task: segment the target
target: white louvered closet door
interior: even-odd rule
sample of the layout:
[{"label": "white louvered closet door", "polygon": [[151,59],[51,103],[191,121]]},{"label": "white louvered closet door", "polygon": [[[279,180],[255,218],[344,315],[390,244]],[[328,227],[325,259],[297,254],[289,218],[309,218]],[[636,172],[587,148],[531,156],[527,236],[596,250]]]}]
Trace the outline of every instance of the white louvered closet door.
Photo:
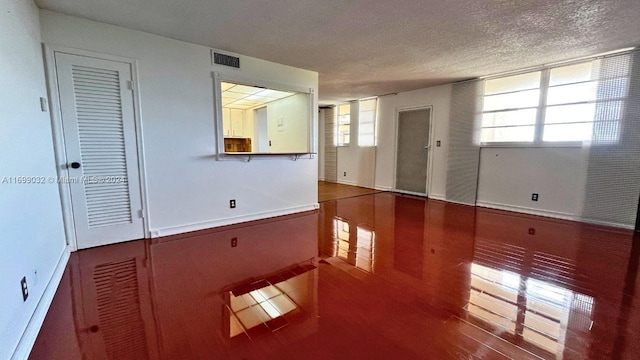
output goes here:
[{"label": "white louvered closet door", "polygon": [[141,217],[141,196],[136,141],[136,127],[134,119],[133,92],[130,88],[132,77],[131,64],[63,53],[56,53],[55,58],[68,172],[72,209],[78,248],[86,248],[136,239],[144,237],[143,221]]}]

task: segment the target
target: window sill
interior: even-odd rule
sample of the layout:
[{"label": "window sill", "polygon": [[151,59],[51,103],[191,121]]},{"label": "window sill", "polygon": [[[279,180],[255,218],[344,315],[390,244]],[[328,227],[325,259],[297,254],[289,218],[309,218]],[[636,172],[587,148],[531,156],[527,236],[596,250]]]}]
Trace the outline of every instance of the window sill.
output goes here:
[{"label": "window sill", "polygon": [[575,142],[558,142],[536,143],[481,143],[480,146],[482,148],[584,148],[589,147],[588,143],[580,141]]}]

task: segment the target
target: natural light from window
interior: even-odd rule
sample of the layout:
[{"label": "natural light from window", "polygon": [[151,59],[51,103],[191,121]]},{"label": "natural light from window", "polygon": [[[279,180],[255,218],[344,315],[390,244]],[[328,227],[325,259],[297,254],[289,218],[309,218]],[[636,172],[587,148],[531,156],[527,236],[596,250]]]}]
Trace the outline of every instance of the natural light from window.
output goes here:
[{"label": "natural light from window", "polygon": [[556,354],[557,358],[562,358],[567,329],[571,320],[573,331],[587,331],[591,326],[591,319],[594,301],[592,297],[574,292],[565,288],[543,281],[523,276],[514,272],[487,267],[473,262],[471,268],[471,285],[469,301],[467,311],[474,317],[503,329],[508,334],[518,337],[546,351]]},{"label": "natural light from window", "polygon": [[620,123],[628,90],[630,62],[630,55],[619,55],[614,59],[598,59],[511,76],[485,80],[484,99],[481,129],[481,141],[484,145],[497,144],[529,144],[588,143],[595,139],[600,143],[615,143],[619,140]]},{"label": "natural light from window", "polygon": [[350,108],[351,104],[345,104],[337,106],[337,140],[336,142],[337,146],[348,146],[350,142]]},{"label": "natural light from window", "polygon": [[358,121],[359,125],[358,130],[358,146],[365,147],[371,147],[376,145],[375,123],[376,117],[377,98],[372,99],[359,100],[359,114]]},{"label": "natural light from window", "polygon": [[485,81],[485,87],[484,110],[482,120],[482,132],[481,136],[482,142],[534,142],[534,136],[540,89],[540,82],[541,72],[535,72],[515,76]]},{"label": "natural light from window", "polygon": [[333,256],[337,257],[358,268],[369,273],[374,273],[375,257],[375,232],[364,227],[360,226],[356,226],[354,234],[351,234],[349,222],[339,218],[334,218],[334,252]]}]

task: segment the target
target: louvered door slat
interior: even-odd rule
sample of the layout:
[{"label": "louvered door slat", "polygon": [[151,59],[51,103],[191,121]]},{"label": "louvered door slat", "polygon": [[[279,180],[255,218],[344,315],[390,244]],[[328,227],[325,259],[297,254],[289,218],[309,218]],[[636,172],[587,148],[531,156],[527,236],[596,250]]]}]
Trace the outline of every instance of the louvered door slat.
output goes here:
[{"label": "louvered door slat", "polygon": [[88,125],[89,124],[83,124],[82,128],[91,129],[114,128],[118,129],[122,127],[120,127],[111,123],[112,120],[105,120],[93,118],[92,120],[91,118],[92,124]]},{"label": "louvered door slat", "polygon": [[120,93],[111,89],[105,89],[97,87],[91,87],[87,86],[77,85],[76,87],[77,89],[87,93],[87,94],[104,95],[112,95],[116,96]]},{"label": "louvered door slat", "polygon": [[121,201],[121,199],[115,198],[109,198],[104,200],[103,201],[103,206],[107,209],[109,209],[112,208],[115,203],[117,207],[117,203]]},{"label": "louvered door slat", "polygon": [[94,277],[96,294],[97,311],[100,324],[100,328],[104,341],[108,359],[148,359],[148,353],[146,336],[141,314],[136,262],[133,258],[117,262],[99,265],[95,267]]},{"label": "louvered door slat", "polygon": [[88,168],[90,169],[95,167],[97,169],[111,169],[126,170],[126,168],[120,165],[107,165],[100,167],[92,165],[91,166],[87,166],[84,168]]},{"label": "louvered door slat", "polygon": [[77,78],[83,80],[93,81],[95,79],[99,80],[101,82],[116,82],[118,81],[118,77],[106,74],[101,74],[94,71],[90,72],[89,73],[81,70],[80,70],[76,72],[77,74]]},{"label": "louvered door slat", "polygon": [[87,147],[88,154],[95,153],[99,153],[104,149],[108,149],[115,150],[115,151],[119,150],[115,144],[105,143],[97,144],[93,144],[89,143],[84,145]]},{"label": "louvered door slat", "polygon": [[104,112],[88,111],[90,112],[82,111],[78,111],[78,114],[81,114],[87,117],[91,117],[108,118],[118,118],[118,113],[110,113]]},{"label": "louvered door slat", "polygon": [[76,77],[77,79],[86,80],[98,80],[101,82],[116,82],[117,84],[118,79],[117,77],[103,76],[101,76],[95,73],[91,75],[87,75],[82,73],[83,72],[77,72]]},{"label": "louvered door slat", "polygon": [[114,119],[117,119],[117,116],[108,115],[108,114],[101,115],[97,114],[92,114],[94,115],[85,115],[87,119],[93,121],[96,125],[99,124],[110,124],[114,125],[112,123]]},{"label": "louvered door slat", "polygon": [[105,82],[98,80],[94,82],[89,82],[89,80],[79,79],[74,79],[74,83],[77,88],[85,89],[90,90],[104,91],[108,93],[116,93],[113,88],[119,86],[119,82]]},{"label": "louvered door slat", "polygon": [[80,95],[75,99],[82,101],[96,100],[102,102],[113,102],[115,103],[117,101],[107,99],[103,99],[101,96],[97,95],[87,94],[83,94],[85,95]]},{"label": "louvered door slat", "polygon": [[87,73],[91,75],[97,74],[100,75],[108,77],[112,77],[117,78],[117,76],[114,76],[112,71],[108,69],[102,69],[91,67],[80,66],[76,66],[78,74],[79,73]]},{"label": "louvered door slat", "polygon": [[[97,177],[118,179],[127,179],[125,143],[121,99],[119,72],[73,65],[72,71],[77,114],[78,133],[83,166],[83,175],[89,177]],[[104,181],[86,184],[84,188],[86,197],[87,213],[89,228],[127,223],[132,222],[131,206],[129,199],[129,190],[128,185],[111,181]],[[106,114],[112,115],[107,123],[111,126],[94,127],[93,116],[100,116]],[[107,202],[97,195],[107,192],[112,195],[111,200]]]}]

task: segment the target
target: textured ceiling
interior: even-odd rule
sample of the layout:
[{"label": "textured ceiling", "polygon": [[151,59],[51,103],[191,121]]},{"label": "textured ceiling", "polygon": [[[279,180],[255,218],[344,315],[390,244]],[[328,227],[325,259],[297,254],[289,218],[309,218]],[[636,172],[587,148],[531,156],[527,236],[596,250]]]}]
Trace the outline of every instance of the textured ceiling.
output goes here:
[{"label": "textured ceiling", "polygon": [[35,0],[43,8],[259,58],[319,72],[320,76],[319,98],[324,104],[410,90],[634,46],[640,45],[640,0],[549,0],[529,1],[507,0],[371,0],[367,1],[323,0],[283,0],[277,1],[217,0]]}]

